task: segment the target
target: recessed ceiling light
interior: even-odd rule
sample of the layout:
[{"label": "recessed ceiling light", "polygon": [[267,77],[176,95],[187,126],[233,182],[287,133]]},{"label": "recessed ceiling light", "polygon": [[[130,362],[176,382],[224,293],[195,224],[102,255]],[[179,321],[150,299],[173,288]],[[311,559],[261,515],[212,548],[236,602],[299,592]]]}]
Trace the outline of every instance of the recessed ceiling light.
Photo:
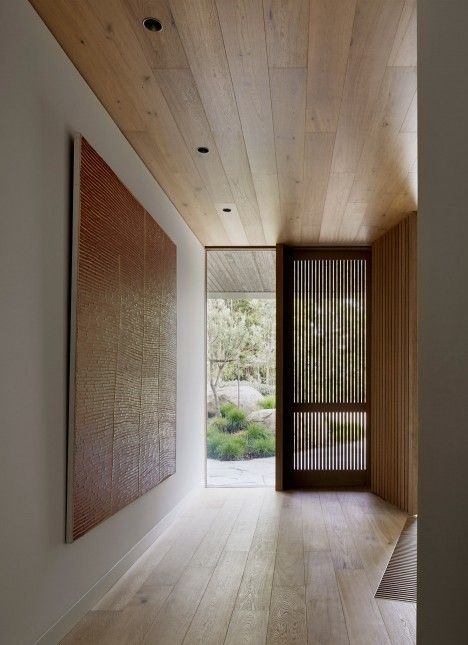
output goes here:
[{"label": "recessed ceiling light", "polygon": [[223,212],[227,213],[231,212],[232,209],[230,208],[223,208],[223,210],[222,208]]},{"label": "recessed ceiling light", "polygon": [[198,147],[197,149],[199,153],[205,154],[209,152],[209,149],[206,147],[200,146],[202,147]]},{"label": "recessed ceiling light", "polygon": [[162,30],[163,28],[162,24],[159,20],[152,17],[148,17],[143,20],[143,23],[144,27],[150,31],[154,32],[158,32]]}]

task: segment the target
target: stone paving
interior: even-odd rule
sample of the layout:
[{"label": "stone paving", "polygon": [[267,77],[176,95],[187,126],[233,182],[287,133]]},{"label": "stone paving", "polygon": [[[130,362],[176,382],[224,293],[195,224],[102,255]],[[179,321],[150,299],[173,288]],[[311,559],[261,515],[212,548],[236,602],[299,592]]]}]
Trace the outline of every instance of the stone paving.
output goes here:
[{"label": "stone paving", "polygon": [[238,461],[222,461],[211,459],[207,459],[207,485],[215,487],[244,487],[249,486],[274,487],[275,483],[275,457],[269,457]]}]

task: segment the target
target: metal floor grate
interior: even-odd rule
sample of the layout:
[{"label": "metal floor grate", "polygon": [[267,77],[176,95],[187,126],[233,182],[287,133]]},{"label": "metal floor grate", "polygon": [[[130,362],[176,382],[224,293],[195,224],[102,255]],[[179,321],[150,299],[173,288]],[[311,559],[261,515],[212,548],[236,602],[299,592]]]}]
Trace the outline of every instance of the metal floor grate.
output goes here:
[{"label": "metal floor grate", "polygon": [[416,602],[417,588],[417,522],[416,518],[411,517],[407,521],[399,538],[384,574],[374,597],[412,602]]}]

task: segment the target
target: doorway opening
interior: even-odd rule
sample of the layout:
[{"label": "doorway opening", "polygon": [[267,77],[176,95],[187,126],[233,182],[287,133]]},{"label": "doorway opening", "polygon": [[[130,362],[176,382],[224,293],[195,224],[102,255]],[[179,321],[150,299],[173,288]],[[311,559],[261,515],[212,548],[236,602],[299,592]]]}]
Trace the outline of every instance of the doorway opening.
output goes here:
[{"label": "doorway opening", "polygon": [[273,487],[275,483],[276,367],[276,304],[275,249],[269,248],[207,249],[207,431],[206,438],[207,460],[206,476],[207,486],[223,487]]}]

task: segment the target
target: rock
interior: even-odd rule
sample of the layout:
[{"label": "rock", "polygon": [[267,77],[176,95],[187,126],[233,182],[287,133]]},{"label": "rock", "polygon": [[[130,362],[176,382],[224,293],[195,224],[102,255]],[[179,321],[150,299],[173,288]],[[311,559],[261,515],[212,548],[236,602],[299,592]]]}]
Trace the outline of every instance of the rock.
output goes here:
[{"label": "rock", "polygon": [[275,431],[276,417],[276,409],[262,409],[251,412],[248,416],[248,420],[256,423],[260,423],[264,425],[274,432]]},{"label": "rock", "polygon": [[[227,403],[231,403],[239,407],[247,413],[257,409],[263,398],[262,394],[252,386],[248,385],[240,385],[239,390],[239,404],[238,401],[238,389],[237,385],[229,385],[218,388],[218,397],[220,405]],[[214,405],[214,398],[210,387],[208,390],[207,403],[207,408],[208,416],[214,416],[217,412]]]}]

